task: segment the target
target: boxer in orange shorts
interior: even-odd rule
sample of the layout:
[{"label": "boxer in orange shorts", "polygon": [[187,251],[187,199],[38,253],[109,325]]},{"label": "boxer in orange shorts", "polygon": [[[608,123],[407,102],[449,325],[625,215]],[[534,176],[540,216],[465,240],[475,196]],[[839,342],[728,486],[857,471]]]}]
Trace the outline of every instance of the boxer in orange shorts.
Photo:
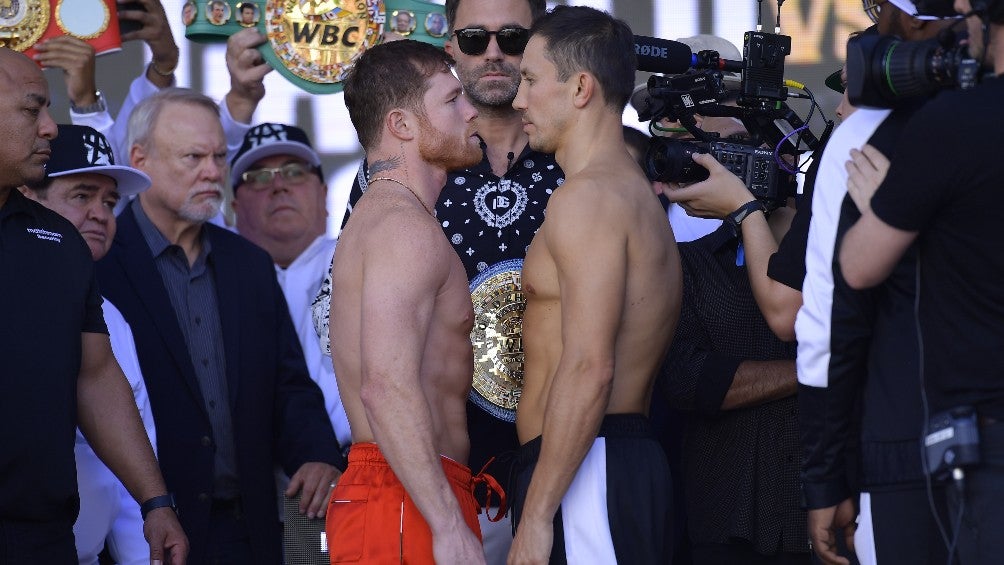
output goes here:
[{"label": "boxer in orange shorts", "polygon": [[332,266],[329,329],[332,356],[341,399],[351,426],[353,443],[348,468],[334,490],[327,516],[328,544],[332,562],[485,564],[469,472],[465,465],[470,450],[466,408],[474,367],[470,337],[474,315],[465,269],[432,211],[450,171],[479,163],[482,155],[474,125],[477,112],[464,96],[460,82],[451,72],[452,58],[441,49],[417,41],[403,40],[378,45],[363,52],[344,83],[345,102],[369,163],[368,187],[341,233]]},{"label": "boxer in orange shorts", "polygon": [[[432,535],[428,525],[376,445],[372,443],[356,443],[351,448],[348,467],[335,488],[329,502],[329,518],[326,525],[332,563],[361,562],[374,564],[383,563],[433,564]],[[472,493],[476,482],[486,482],[490,492],[502,493],[498,484],[491,476],[480,474],[474,478],[469,468],[445,456],[441,456],[443,470],[458,502],[467,526],[481,541],[481,534],[477,515],[481,510]]]}]

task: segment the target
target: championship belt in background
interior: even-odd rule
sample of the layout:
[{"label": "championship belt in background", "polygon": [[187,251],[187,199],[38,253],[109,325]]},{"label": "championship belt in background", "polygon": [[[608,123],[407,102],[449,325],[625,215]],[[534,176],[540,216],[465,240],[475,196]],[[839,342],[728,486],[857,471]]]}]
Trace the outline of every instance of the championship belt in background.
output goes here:
[{"label": "championship belt in background", "polygon": [[524,371],[524,355],[521,336],[525,299],[521,287],[522,259],[512,259],[495,264],[481,272],[470,284],[475,317],[471,337],[474,353],[474,366],[473,385],[469,397],[475,404],[497,418],[509,422],[514,422],[522,388]]},{"label": "championship belt in background", "polygon": [[[355,60],[364,51],[382,41],[384,28],[396,31],[397,27],[389,18],[398,13],[404,36],[442,46],[446,31],[444,6],[417,0],[186,0],[182,7],[181,19],[187,39],[201,43],[225,42],[229,36],[247,27],[255,27],[269,39],[259,48],[267,62],[288,80],[305,91],[316,94],[328,94],[341,91],[343,81]],[[431,35],[426,24],[438,35]]]},{"label": "championship belt in background", "polygon": [[386,20],[385,31],[393,32],[410,39],[429,43],[440,47],[444,45],[448,28],[443,5],[424,0],[386,0]]},{"label": "championship belt in background", "polygon": [[0,0],[0,45],[23,52],[30,57],[34,54],[33,46],[38,42],[61,35],[70,35],[91,43],[98,55],[121,50],[121,42],[115,0]]}]

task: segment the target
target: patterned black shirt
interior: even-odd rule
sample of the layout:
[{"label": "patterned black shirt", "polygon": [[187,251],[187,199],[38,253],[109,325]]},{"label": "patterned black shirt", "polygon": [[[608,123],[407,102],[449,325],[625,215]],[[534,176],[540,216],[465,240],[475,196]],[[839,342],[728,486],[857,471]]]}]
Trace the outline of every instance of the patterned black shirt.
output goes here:
[{"label": "patterned black shirt", "polygon": [[767,325],[755,302],[745,266],[739,260],[738,241],[725,226],[698,240],[680,245],[684,284],[681,317],[659,385],[662,400],[689,413],[683,443],[684,491],[690,538],[696,544],[725,544],[746,539],[757,552],[771,556],[779,552],[808,552],[806,513],[802,510],[799,486],[800,452],[796,396],[751,407],[727,411],[719,410],[741,361],[795,359],[796,345],[780,341]]}]

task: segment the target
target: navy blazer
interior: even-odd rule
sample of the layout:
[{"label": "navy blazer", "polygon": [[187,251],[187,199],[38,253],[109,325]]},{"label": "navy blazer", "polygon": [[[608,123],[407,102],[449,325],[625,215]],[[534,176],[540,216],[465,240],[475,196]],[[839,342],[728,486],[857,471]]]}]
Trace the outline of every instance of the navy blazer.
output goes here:
[{"label": "navy blazer", "polygon": [[[208,223],[204,226],[212,246],[209,268],[213,269],[225,352],[226,370],[243,509],[256,562],[271,565],[282,562],[281,537],[274,472],[276,462],[291,476],[304,462],[322,462],[341,466],[343,460],[318,387],[309,376],[294,328],[270,258],[263,250],[235,234]],[[109,254],[97,264],[101,293],[119,308],[132,330],[155,421],[159,464],[169,490],[175,495],[182,524],[191,544],[189,563],[204,562],[213,494],[213,433],[187,347],[167,291],[131,208],[127,208],[118,219],[118,230]]]}]

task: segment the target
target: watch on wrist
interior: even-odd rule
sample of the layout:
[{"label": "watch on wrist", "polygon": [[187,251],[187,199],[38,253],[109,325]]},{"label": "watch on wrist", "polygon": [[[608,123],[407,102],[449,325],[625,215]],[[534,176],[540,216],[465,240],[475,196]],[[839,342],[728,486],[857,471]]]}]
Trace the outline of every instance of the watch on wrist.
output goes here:
[{"label": "watch on wrist", "polygon": [[99,112],[103,112],[107,110],[106,102],[100,91],[95,91],[96,102],[83,106],[77,106],[70,100],[70,107],[73,112],[77,114],[91,114]]},{"label": "watch on wrist", "polygon": [[175,503],[173,494],[169,493],[167,494],[153,497],[143,502],[140,507],[142,519],[145,520],[150,511],[160,508],[171,508],[178,515],[178,509]]},{"label": "watch on wrist", "polygon": [[739,236],[741,233],[740,225],[749,215],[757,211],[760,211],[766,214],[766,207],[758,200],[754,200],[745,204],[725,217],[725,221],[731,226],[735,235]]}]

